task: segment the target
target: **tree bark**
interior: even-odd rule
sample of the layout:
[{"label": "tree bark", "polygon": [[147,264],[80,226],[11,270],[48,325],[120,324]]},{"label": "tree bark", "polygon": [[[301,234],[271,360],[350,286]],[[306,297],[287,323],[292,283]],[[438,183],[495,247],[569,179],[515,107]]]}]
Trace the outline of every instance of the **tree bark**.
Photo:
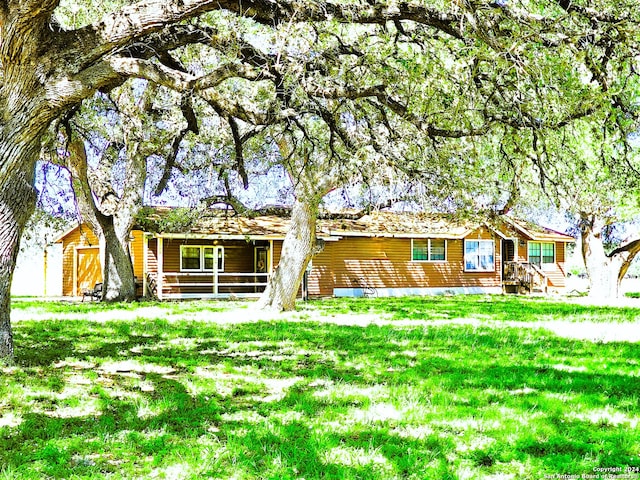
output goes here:
[{"label": "tree bark", "polygon": [[112,302],[119,301],[125,301],[127,302],[136,300],[136,289],[134,271],[129,246],[129,239],[130,229],[125,229],[125,231],[118,232],[113,224],[113,217],[105,217],[106,222],[101,224],[105,242],[105,258],[103,300]]},{"label": "tree bark", "polygon": [[274,271],[267,287],[258,303],[259,308],[272,309],[276,311],[289,311],[295,308],[296,298],[301,285],[304,273],[314,253],[316,242],[316,226],[319,201],[311,201],[304,198],[295,202],[292,211],[290,226],[284,240],[280,260]]},{"label": "tree bark", "polygon": [[[120,301],[134,301],[136,297],[135,279],[129,244],[129,238],[135,217],[141,206],[146,170],[146,163],[144,159],[139,159],[135,154],[127,160],[127,178],[122,196],[117,199],[109,182],[102,178],[95,178],[93,184],[99,184],[99,188],[92,188],[88,170],[85,145],[81,140],[75,140],[69,144],[68,166],[72,174],[72,181],[82,219],[90,225],[96,236],[104,240],[104,254],[102,267],[103,275],[103,291],[102,300],[113,302]],[[96,197],[102,201],[99,207],[96,202]]]},{"label": "tree bark", "polygon": [[635,240],[624,244],[609,253],[605,250],[603,235],[603,230],[606,225],[604,221],[593,215],[582,215],[581,239],[582,253],[589,280],[589,297],[596,299],[614,299],[619,297],[621,283],[631,263],[640,250],[640,240]]},{"label": "tree bark", "polygon": [[35,194],[32,186],[28,179],[33,177],[33,169],[14,176],[0,191],[0,360],[11,362],[14,354],[13,337],[10,319],[10,290],[16,259],[19,249],[20,239],[25,226],[35,207]]}]

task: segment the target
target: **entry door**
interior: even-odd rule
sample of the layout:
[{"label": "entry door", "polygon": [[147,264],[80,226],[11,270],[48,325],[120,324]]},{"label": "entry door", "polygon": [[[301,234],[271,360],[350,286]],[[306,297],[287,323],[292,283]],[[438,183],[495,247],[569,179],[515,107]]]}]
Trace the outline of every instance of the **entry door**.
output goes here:
[{"label": "entry door", "polygon": [[254,287],[254,292],[257,293],[264,291],[264,285],[267,281],[267,274],[270,270],[269,258],[269,248],[265,246],[254,247],[254,272],[259,275],[254,276],[254,282],[263,285]]},{"label": "entry door", "polygon": [[515,244],[513,240],[507,239],[503,239],[501,247],[502,247],[502,261],[503,275],[505,270],[505,262],[511,262],[515,260]]},{"label": "entry door", "polygon": [[270,269],[269,260],[269,247],[255,247],[254,257],[255,263],[255,273],[268,273]]},{"label": "entry door", "polygon": [[91,247],[87,248],[77,248],[77,276],[76,295],[81,294],[82,290],[86,288],[93,289],[94,285],[103,281],[102,280],[99,251],[99,247]]}]

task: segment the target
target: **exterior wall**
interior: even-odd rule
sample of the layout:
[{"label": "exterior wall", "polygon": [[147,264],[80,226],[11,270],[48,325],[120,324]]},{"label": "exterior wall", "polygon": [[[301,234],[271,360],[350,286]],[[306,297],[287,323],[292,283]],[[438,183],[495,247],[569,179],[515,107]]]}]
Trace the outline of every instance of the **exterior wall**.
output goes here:
[{"label": "exterior wall", "polygon": [[403,290],[410,293],[416,289],[448,290],[465,289],[476,289],[480,291],[501,291],[501,261],[499,237],[494,238],[492,232],[486,229],[479,229],[467,238],[472,239],[491,239],[495,241],[495,270],[491,272],[464,272],[464,239],[447,240],[446,251],[446,262],[432,262],[412,261],[412,244],[410,238],[386,238],[346,237],[336,242],[326,242],[324,251],[314,257],[312,270],[309,276],[309,292],[311,296],[332,296],[336,290],[339,294],[344,289],[357,289],[364,283],[368,286],[389,294]]},{"label": "exterior wall", "polygon": [[528,262],[528,245],[527,243],[528,239],[524,238],[520,238],[515,240],[517,242],[518,246],[517,251],[518,251],[518,255],[515,261],[522,262]]},{"label": "exterior wall", "polygon": [[130,249],[134,271],[134,275],[141,281],[144,275],[144,249],[143,245],[144,241],[144,235],[142,231],[138,230],[134,230],[132,233],[132,240],[130,244]]},{"label": "exterior wall", "polygon": [[[543,271],[546,274],[549,281],[549,287],[556,289],[563,289],[566,285],[566,244],[563,242],[555,242],[555,252],[556,260],[553,266],[546,266]],[[528,242],[534,240],[522,239],[519,242],[518,253],[519,257],[518,261],[525,262],[529,262],[528,253]],[[551,243],[549,242],[541,242],[544,243]]]},{"label": "exterior wall", "polygon": [[47,245],[44,249],[38,245],[30,245],[28,241],[23,243],[19,251],[11,284],[11,296],[58,297],[62,295],[62,282],[63,278],[62,261],[62,244]]},{"label": "exterior wall", "polygon": [[157,277],[158,271],[158,256],[157,258],[158,250],[158,240],[155,238],[148,238],[147,240],[148,244],[147,249],[147,273],[153,277]]},{"label": "exterior wall", "polygon": [[[63,274],[62,285],[62,294],[65,296],[72,296],[80,294],[76,287],[77,279],[74,272],[77,264],[77,249],[85,247],[98,247],[99,243],[98,239],[88,226],[82,226],[70,232],[62,239],[62,270]],[[100,267],[98,264],[97,268],[99,271]],[[99,279],[101,282],[101,274]]]},{"label": "exterior wall", "polygon": [[272,242],[273,246],[273,259],[272,268],[275,268],[278,264],[280,260],[282,251],[283,240],[275,240]]},{"label": "exterior wall", "polygon": [[[501,238],[487,228],[480,228],[468,236],[467,240],[488,239],[495,241],[495,272],[464,272],[464,239],[448,239],[446,247],[446,262],[411,261],[412,243],[410,238],[366,237],[344,237],[335,241],[326,241],[324,250],[314,257],[308,280],[308,293],[313,297],[340,295],[358,295],[363,285],[374,288],[380,297],[402,294],[459,293],[497,293],[501,291],[502,245]],[[253,273],[255,269],[254,247],[272,245],[270,253],[272,270],[279,264],[283,240],[249,242],[242,240],[217,242],[225,248],[225,274],[218,277],[218,293],[260,294],[262,286],[224,287],[223,283],[264,283],[267,277],[257,275],[232,276],[228,273]],[[163,239],[163,295],[213,295],[213,272],[200,272],[192,276],[180,271],[180,245],[214,245],[212,240]],[[98,240],[88,227],[84,226],[71,232],[62,240],[63,276],[63,295],[77,295],[78,248],[100,245]],[[559,289],[565,287],[565,242],[556,242],[556,261],[553,269],[545,269],[551,289]],[[142,231],[133,231],[131,250],[135,274],[141,281],[145,274],[144,244],[145,238]],[[149,237],[146,262],[148,274],[157,279],[158,265],[158,239]],[[516,261],[528,261],[527,239],[515,239]]]},{"label": "exterior wall", "polygon": [[552,270],[544,270],[549,280],[549,286],[553,288],[564,288],[566,285],[566,244],[562,242],[555,242],[556,261]]}]

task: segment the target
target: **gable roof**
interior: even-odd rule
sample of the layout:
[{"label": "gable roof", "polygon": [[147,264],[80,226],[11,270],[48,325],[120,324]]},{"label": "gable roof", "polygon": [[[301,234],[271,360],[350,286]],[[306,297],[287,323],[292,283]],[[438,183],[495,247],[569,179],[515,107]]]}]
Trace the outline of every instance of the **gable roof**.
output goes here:
[{"label": "gable roof", "polygon": [[502,217],[503,221],[513,229],[535,241],[548,242],[573,242],[576,240],[573,236],[530,222],[521,219],[517,219],[509,216]]}]

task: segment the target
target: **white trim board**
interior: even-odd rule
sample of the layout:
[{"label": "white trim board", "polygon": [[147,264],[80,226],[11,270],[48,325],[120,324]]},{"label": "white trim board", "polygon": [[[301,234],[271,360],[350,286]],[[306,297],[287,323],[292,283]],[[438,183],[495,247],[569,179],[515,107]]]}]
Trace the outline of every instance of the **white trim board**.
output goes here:
[{"label": "white trim board", "polygon": [[[370,296],[385,297],[420,296],[458,294],[502,294],[502,286],[488,287],[481,287],[431,287],[409,288],[376,288],[375,293]],[[363,288],[334,288],[333,293],[335,297],[363,297]]]}]

